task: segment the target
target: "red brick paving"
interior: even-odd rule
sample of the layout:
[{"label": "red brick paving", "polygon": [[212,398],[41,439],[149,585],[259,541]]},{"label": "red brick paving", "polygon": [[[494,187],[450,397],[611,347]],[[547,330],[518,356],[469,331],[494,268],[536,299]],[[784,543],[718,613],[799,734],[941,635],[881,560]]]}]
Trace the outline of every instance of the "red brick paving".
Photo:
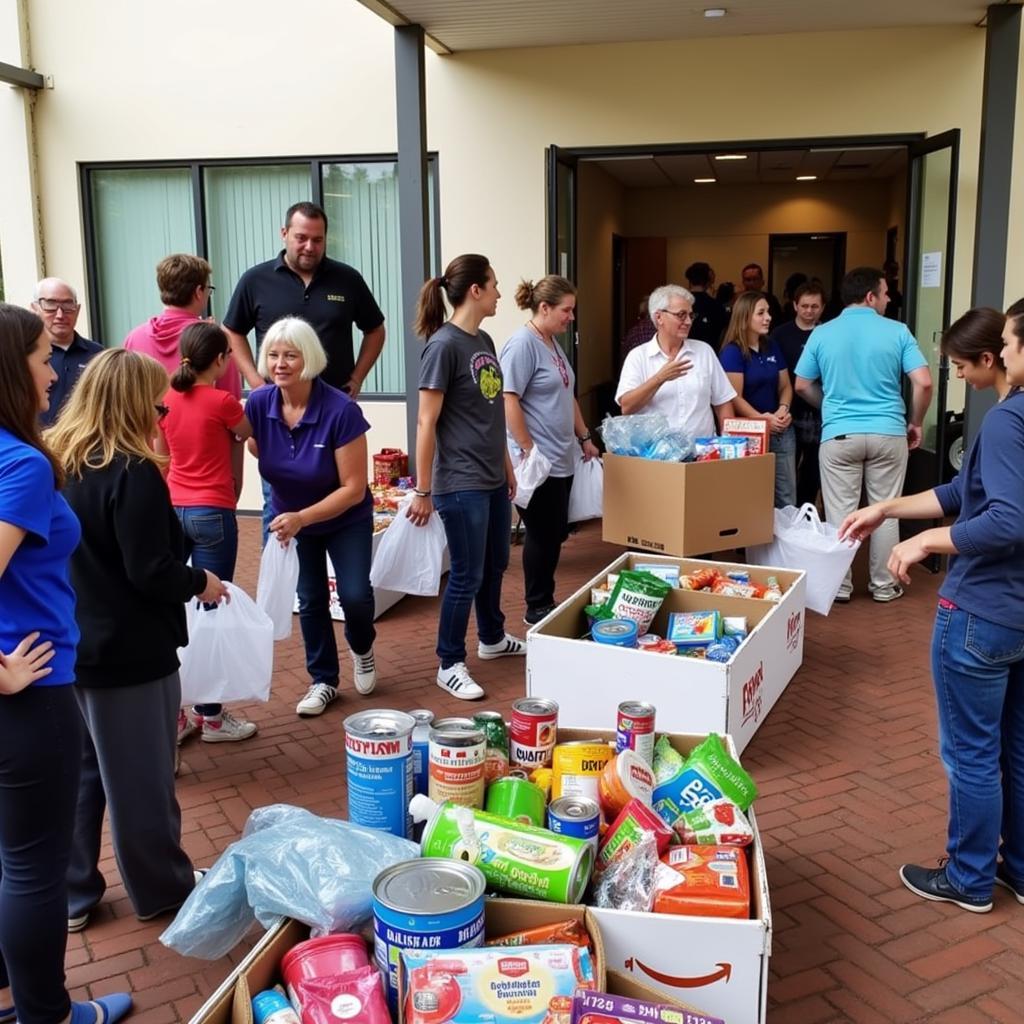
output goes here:
[{"label": "red brick paving", "polygon": [[[809,615],[804,665],[751,743],[742,759],[759,783],[758,813],[766,852],[774,918],[769,1020],[774,1024],[929,1022],[1020,1022],[1024,1017],[1024,909],[998,889],[992,914],[976,915],[916,899],[899,884],[895,870],[906,860],[929,863],[942,854],[945,826],[945,784],[936,750],[936,731],[927,653],[938,578],[919,572],[904,600],[877,606],[862,595],[825,618]],[[277,645],[274,691],[270,703],[243,709],[261,726],[257,738],[242,744],[205,745],[193,739],[183,747],[179,787],[185,847],[197,865],[209,864],[238,835],[251,809],[273,802],[293,802],[321,814],[345,816],[341,719],[360,704],[350,690],[319,719],[297,720],[293,706],[308,684],[297,629],[293,640]],[[179,958],[156,941],[169,919],[142,925],[132,915],[107,845],[101,863],[111,888],[85,933],[68,937],[68,984],[79,998],[125,987],[134,991],[136,1024],[170,1024],[188,1020],[248,947],[244,945],[220,962]],[[428,706],[439,712],[463,712],[464,706],[436,689],[434,647],[437,600],[406,598],[377,623],[378,703],[403,709]],[[598,524],[591,524],[566,544],[559,579],[563,596],[601,570],[621,550],[601,543]],[[486,705],[505,709],[524,691],[521,661],[472,663],[473,672],[489,693]],[[238,582],[254,594],[258,549],[258,522],[244,518]],[[524,607],[517,549],[504,587],[510,624],[517,624]]]}]

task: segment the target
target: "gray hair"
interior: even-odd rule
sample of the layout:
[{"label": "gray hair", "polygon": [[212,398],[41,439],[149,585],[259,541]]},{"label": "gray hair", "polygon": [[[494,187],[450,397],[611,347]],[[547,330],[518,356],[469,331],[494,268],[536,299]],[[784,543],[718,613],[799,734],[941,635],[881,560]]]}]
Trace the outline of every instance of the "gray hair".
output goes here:
[{"label": "gray hair", "polygon": [[684,287],[674,284],[667,284],[657,288],[650,294],[648,302],[649,315],[652,321],[656,312],[666,309],[670,301],[674,298],[683,300],[692,304],[694,300],[693,294]]},{"label": "gray hair", "polygon": [[269,376],[267,361],[267,352],[272,345],[280,343],[285,344],[297,350],[302,356],[304,365],[300,376],[301,380],[312,380],[321,374],[327,365],[327,356],[315,329],[301,317],[285,317],[278,320],[269,328],[261,342],[257,367],[258,373],[265,378]]},{"label": "gray hair", "polygon": [[74,301],[78,303],[78,296],[75,288],[70,284],[62,279],[54,277],[49,277],[39,280],[34,288],[32,302],[38,302],[43,286],[51,283],[65,286],[71,294]]}]

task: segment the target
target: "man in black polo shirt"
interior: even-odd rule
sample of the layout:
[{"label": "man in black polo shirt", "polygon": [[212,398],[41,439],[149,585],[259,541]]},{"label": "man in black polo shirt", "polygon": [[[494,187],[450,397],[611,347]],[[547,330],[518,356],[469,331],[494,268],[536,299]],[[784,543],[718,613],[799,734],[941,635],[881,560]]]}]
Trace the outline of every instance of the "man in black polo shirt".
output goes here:
[{"label": "man in black polo shirt", "polygon": [[[381,353],[385,338],[384,316],[362,276],[354,268],[326,256],[327,216],[315,203],[301,202],[289,207],[281,233],[285,247],[276,258],[246,270],[238,282],[223,321],[238,366],[251,388],[263,385],[245,335],[255,327],[257,349],[270,326],[283,316],[299,316],[311,324],[317,333],[329,358],[321,377],[327,383],[357,398],[363,382]],[[357,360],[354,355],[352,324],[364,333]]]},{"label": "man in black polo shirt", "polygon": [[714,284],[714,270],[705,262],[697,262],[690,265],[685,272],[689,289],[694,296],[693,307],[694,319],[688,337],[706,342],[718,353],[720,347],[722,336],[729,322],[729,316],[725,309],[708,291]]}]

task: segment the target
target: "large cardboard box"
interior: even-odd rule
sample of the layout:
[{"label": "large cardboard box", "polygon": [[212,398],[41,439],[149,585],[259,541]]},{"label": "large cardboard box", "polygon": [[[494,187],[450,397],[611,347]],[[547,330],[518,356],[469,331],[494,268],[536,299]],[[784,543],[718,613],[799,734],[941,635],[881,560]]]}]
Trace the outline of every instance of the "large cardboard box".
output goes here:
[{"label": "large cardboard box", "polygon": [[740,459],[687,463],[672,463],[606,453],[604,459],[603,539],[607,542],[666,554],[694,555],[771,542],[773,535],[773,515],[775,456],[771,454]]},{"label": "large cardboard box", "polygon": [[[805,573],[791,570],[684,559],[633,552],[621,556],[527,633],[527,694],[557,700],[560,724],[576,727],[615,728],[617,707],[625,699],[647,701],[655,706],[658,732],[730,733],[742,752],[803,661]],[[749,571],[752,579],[762,582],[774,575],[784,592],[780,602],[720,596],[698,591],[671,590],[654,622],[651,631],[664,636],[669,612],[717,609],[725,616],[746,616],[751,633],[729,663],[720,663],[596,644],[589,640],[584,608],[591,602],[591,589],[612,572],[651,562],[679,565],[683,573],[708,566]]]}]

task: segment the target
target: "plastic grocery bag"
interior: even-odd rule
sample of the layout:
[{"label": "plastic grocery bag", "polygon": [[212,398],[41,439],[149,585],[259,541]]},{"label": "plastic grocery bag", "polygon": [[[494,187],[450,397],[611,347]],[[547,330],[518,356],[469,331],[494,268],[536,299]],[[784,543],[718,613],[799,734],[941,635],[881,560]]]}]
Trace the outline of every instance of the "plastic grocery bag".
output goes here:
[{"label": "plastic grocery bag", "polygon": [[437,512],[433,512],[424,526],[418,527],[407,517],[406,512],[412,500],[411,495],[400,503],[395,517],[380,539],[370,570],[370,581],[374,588],[419,596],[436,596],[439,592],[446,541],[443,525]]},{"label": "plastic grocery bag", "polygon": [[821,521],[816,507],[809,503],[799,508],[788,506],[774,511],[774,539],[770,544],[747,547],[748,562],[758,564],[806,571],[806,608],[827,616],[860,545],[860,541],[839,541],[837,528]]},{"label": "plastic grocery bag", "polygon": [[568,511],[568,522],[573,523],[603,517],[603,464],[598,457],[585,462],[581,456],[576,466],[570,493]]},{"label": "plastic grocery bag", "polygon": [[535,446],[521,459],[514,470],[516,481],[516,494],[513,502],[522,509],[527,507],[536,489],[542,485],[548,477],[552,468],[550,460]]},{"label": "plastic grocery bag", "polygon": [[392,864],[419,857],[419,845],[382,831],[316,815],[297,807],[279,803],[252,811],[241,838],[229,846],[195,888],[159,941],[183,955],[216,959],[231,951],[256,920],[267,929],[281,916],[291,917],[310,925],[313,936],[354,930],[371,915],[371,884],[378,873]]},{"label": "plastic grocery bag", "polygon": [[299,568],[296,542],[292,538],[284,548],[274,535],[270,535],[262,553],[258,578],[256,603],[270,618],[274,624],[273,640],[289,639],[292,631],[292,619]]}]

